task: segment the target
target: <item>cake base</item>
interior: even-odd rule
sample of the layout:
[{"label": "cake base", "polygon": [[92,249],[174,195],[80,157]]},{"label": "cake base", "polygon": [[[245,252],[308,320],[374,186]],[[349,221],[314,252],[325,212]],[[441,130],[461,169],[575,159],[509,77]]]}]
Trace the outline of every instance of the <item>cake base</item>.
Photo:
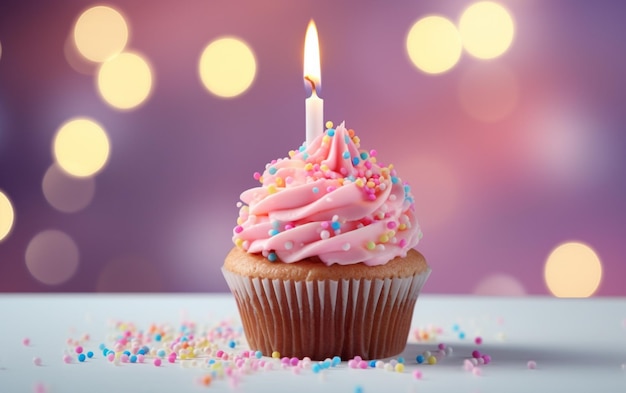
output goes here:
[{"label": "cake base", "polygon": [[270,262],[264,257],[235,248],[227,256],[222,271],[235,298],[249,345],[252,350],[260,350],[266,357],[277,351],[282,356],[323,360],[337,355],[346,360],[358,355],[365,359],[379,359],[397,355],[405,348],[411,324],[414,307],[420,291],[430,273],[430,269],[420,252],[411,249],[406,258],[396,258],[384,265],[371,267],[361,264],[327,266],[318,261],[303,261],[291,264],[279,262]]}]

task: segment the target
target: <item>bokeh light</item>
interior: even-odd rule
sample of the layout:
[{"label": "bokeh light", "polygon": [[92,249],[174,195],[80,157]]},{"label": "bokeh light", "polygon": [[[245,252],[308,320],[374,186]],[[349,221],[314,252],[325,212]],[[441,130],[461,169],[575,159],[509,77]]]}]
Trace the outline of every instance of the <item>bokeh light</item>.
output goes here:
[{"label": "bokeh light", "polygon": [[15,217],[15,213],[11,202],[7,195],[2,191],[0,189],[0,242],[8,236],[12,229],[14,224]]},{"label": "bokeh light", "polygon": [[255,78],[257,66],[255,56],[250,47],[240,39],[231,37],[226,37],[215,40],[205,47],[200,57],[199,64],[199,72],[202,83],[208,91],[217,96],[224,98],[230,98],[235,97],[245,92],[251,85]]},{"label": "bokeh light", "polygon": [[567,242],[558,246],[551,252],[546,261],[544,269],[544,277],[548,288],[553,295],[559,297],[588,297],[594,294],[598,288],[600,284],[602,276],[602,264],[597,254],[592,248],[585,244],[578,242]]},{"label": "bokeh light", "polygon": [[75,24],[73,37],[76,47],[80,54],[90,61],[97,62],[103,62],[122,52],[126,46],[129,36],[129,32],[127,24],[121,13],[115,9],[108,6],[96,6],[86,10],[80,15]]},{"label": "bokeh light", "polygon": [[37,234],[29,243],[26,249],[25,258],[27,268],[33,277],[44,284],[53,285],[59,285],[69,280],[75,273],[79,264],[79,251],[77,245],[71,237],[61,231],[55,230],[46,230]]},{"label": "bokeh light", "polygon": [[465,50],[472,56],[482,59],[491,59],[499,56],[506,52],[511,45],[514,37],[515,28],[512,16],[507,9],[500,4],[488,1],[483,1],[472,4],[463,12],[459,22],[459,30]]},{"label": "bokeh light", "polygon": [[99,124],[92,120],[87,118],[75,118],[63,124],[56,133],[53,144],[53,154],[58,165],[67,173],[74,176],[81,177],[91,176],[102,170],[108,159],[110,151],[109,139],[105,131]]},{"label": "bokeh light", "polygon": [[48,168],[43,178],[42,185],[43,194],[50,205],[61,212],[70,213],[76,212],[81,210],[88,206],[92,200],[95,192],[95,181],[93,177],[84,177],[80,178],[67,175],[55,163]]},{"label": "bokeh light", "polygon": [[511,275],[502,273],[495,273],[487,276],[480,280],[473,290],[473,294],[483,296],[523,296],[527,293],[524,287],[520,281]]},{"label": "bokeh light", "polygon": [[147,60],[142,55],[132,52],[124,52],[103,63],[98,70],[97,81],[98,92],[107,103],[117,109],[131,109],[136,107],[143,103],[148,97],[152,89],[153,81],[153,73]]},{"label": "bokeh light", "polygon": [[95,289],[99,292],[158,292],[163,290],[162,285],[161,276],[155,266],[146,259],[139,256],[122,256],[109,261],[100,272]]},{"label": "bokeh light", "polygon": [[456,65],[460,58],[462,51],[462,45],[459,33],[455,25],[449,20],[443,17],[434,15],[422,18],[412,25],[408,33],[406,40],[406,47],[409,57],[415,66],[422,71],[431,74],[438,74],[447,71]]},{"label": "bokeh light", "polygon": [[458,94],[460,102],[464,110],[473,118],[486,122],[495,122],[504,118],[513,111],[518,101],[519,93],[519,84],[516,75],[508,68],[501,64],[494,63],[473,65],[465,71],[458,86]]}]

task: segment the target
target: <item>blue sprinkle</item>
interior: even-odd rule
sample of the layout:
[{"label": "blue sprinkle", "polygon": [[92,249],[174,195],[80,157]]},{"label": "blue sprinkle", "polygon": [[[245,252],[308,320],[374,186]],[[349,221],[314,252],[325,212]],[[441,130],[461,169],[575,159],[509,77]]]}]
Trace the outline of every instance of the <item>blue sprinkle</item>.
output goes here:
[{"label": "blue sprinkle", "polygon": [[162,338],[163,337],[159,334],[156,334],[154,338],[156,340],[154,341],[160,342]]},{"label": "blue sprinkle", "polygon": [[86,355],[84,353],[80,353],[82,354],[79,354],[78,359],[80,362],[84,362],[86,359]]},{"label": "blue sprinkle", "polygon": [[298,150],[300,151],[298,152],[304,152],[306,148],[306,147],[305,145],[301,145]]},{"label": "blue sprinkle", "polygon": [[268,170],[268,171],[270,175],[274,175],[277,171],[277,168],[273,167],[270,167]]},{"label": "blue sprinkle", "polygon": [[332,129],[328,129],[327,134],[331,137],[335,135],[335,130],[331,128]]},{"label": "blue sprinkle", "polygon": [[333,221],[331,224],[331,227],[335,230],[341,229],[340,228],[341,224],[337,221]]},{"label": "blue sprinkle", "polygon": [[275,262],[278,258],[277,259],[277,254],[274,252],[270,252],[267,257],[270,262]]},{"label": "blue sprinkle", "polygon": [[416,361],[419,365],[420,364],[424,363],[425,359],[423,355],[422,356],[421,354],[416,356]]},{"label": "blue sprinkle", "polygon": [[349,135],[346,135],[344,138],[345,143],[348,144],[350,143],[350,140]]},{"label": "blue sprinkle", "polygon": [[399,180],[398,177],[394,176],[393,177],[392,175],[391,180],[393,184],[397,184]]},{"label": "blue sprinkle", "polygon": [[333,366],[336,366],[340,364],[341,362],[341,358],[339,356],[335,356],[332,358],[332,362]]},{"label": "blue sprinkle", "polygon": [[107,346],[103,343],[102,342],[99,346],[100,351],[101,350],[104,350],[106,347]]},{"label": "blue sprinkle", "polygon": [[363,393],[363,387],[359,385],[356,385],[354,389],[354,393]]},{"label": "blue sprinkle", "polygon": [[465,338],[465,334],[464,332],[460,332],[458,336],[460,338],[458,339],[463,339]]},{"label": "blue sprinkle", "polygon": [[321,366],[323,369],[327,369],[331,367],[331,360],[326,360],[322,362]]},{"label": "blue sprinkle", "polygon": [[279,232],[280,234],[279,230],[275,229],[271,229],[269,232],[270,237],[271,236],[274,236],[278,234]]},{"label": "blue sprinkle", "polygon": [[130,359],[129,359],[131,363],[136,363],[137,361],[137,356],[135,355],[130,356]]},{"label": "blue sprinkle", "polygon": [[255,355],[255,358],[260,359],[262,358],[262,352],[257,350],[254,355]]},{"label": "blue sprinkle", "polygon": [[231,340],[228,342],[228,346],[231,348],[235,348],[236,344],[237,343],[233,340]]},{"label": "blue sprinkle", "polygon": [[342,155],[343,158],[345,159],[349,159],[350,157],[350,153],[348,151],[344,151]]},{"label": "blue sprinkle", "polygon": [[359,164],[360,160],[359,157],[353,157],[352,160],[353,165],[355,165],[355,166]]},{"label": "blue sprinkle", "polygon": [[453,332],[454,331],[458,331],[460,330],[460,326],[458,324],[454,324],[452,327]]},{"label": "blue sprinkle", "polygon": [[215,363],[217,361],[214,359],[209,359],[208,364],[211,365]]},{"label": "blue sprinkle", "polygon": [[122,353],[128,356],[132,355],[131,354],[131,352],[127,350]]},{"label": "blue sprinkle", "polygon": [[143,355],[147,354],[146,353],[143,348],[138,350],[138,354]]},{"label": "blue sprinkle", "polygon": [[369,363],[369,367],[374,368],[376,367],[376,360],[371,360]]},{"label": "blue sprinkle", "polygon": [[164,358],[166,355],[166,351],[162,349],[157,352],[157,356],[161,357],[159,358]]},{"label": "blue sprinkle", "polygon": [[362,160],[366,160],[368,157],[368,153],[364,151],[360,153],[360,156]]},{"label": "blue sprinkle", "polygon": [[402,357],[398,357],[397,360],[398,363],[402,363],[402,365],[405,361],[406,360]]},{"label": "blue sprinkle", "polygon": [[87,353],[87,357],[90,358],[91,358],[95,355],[94,354],[92,351],[88,351]]},{"label": "blue sprinkle", "polygon": [[320,372],[321,370],[321,366],[317,363],[316,363],[312,365],[312,372],[316,374]]},{"label": "blue sprinkle", "polygon": [[313,193],[317,193],[319,192],[319,188],[317,187],[313,187],[312,190]]},{"label": "blue sprinkle", "polygon": [[309,154],[305,152],[303,155],[303,160],[307,160],[309,158]]}]

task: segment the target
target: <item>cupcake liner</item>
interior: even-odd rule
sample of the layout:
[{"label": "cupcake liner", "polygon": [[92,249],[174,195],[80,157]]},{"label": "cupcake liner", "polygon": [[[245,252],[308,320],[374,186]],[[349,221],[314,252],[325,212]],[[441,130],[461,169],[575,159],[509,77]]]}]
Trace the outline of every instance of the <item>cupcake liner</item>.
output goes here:
[{"label": "cupcake liner", "polygon": [[251,349],[261,351],[266,357],[277,351],[282,356],[303,358],[307,356],[315,360],[322,360],[337,355],[344,359],[360,356],[364,359],[380,359],[396,355],[405,348],[411,324],[414,307],[420,291],[430,274],[430,268],[420,274],[404,278],[323,280],[317,281],[301,281],[247,277],[222,269],[223,274],[236,300],[247,340]]}]

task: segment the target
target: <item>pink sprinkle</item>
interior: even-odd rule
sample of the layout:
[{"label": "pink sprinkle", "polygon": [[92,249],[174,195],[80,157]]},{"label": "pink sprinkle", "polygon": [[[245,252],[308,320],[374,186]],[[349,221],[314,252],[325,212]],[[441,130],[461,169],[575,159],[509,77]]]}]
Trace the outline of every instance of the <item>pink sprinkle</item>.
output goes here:
[{"label": "pink sprinkle", "polygon": [[362,369],[366,369],[368,366],[368,362],[363,360],[361,360],[360,362],[359,360],[358,367]]},{"label": "pink sprinkle", "polygon": [[243,227],[239,225],[237,225],[234,229],[235,233],[241,233],[243,231]]},{"label": "pink sprinkle", "polygon": [[34,393],[47,393],[47,388],[43,383],[39,382],[35,384],[33,388]]},{"label": "pink sprinkle", "polygon": [[536,369],[537,365],[535,361],[531,360],[532,361],[528,361],[527,365],[528,369]]},{"label": "pink sprinkle", "polygon": [[463,368],[464,368],[465,371],[469,371],[473,370],[474,366],[474,365],[470,360],[466,359],[465,359]]},{"label": "pink sprinkle", "polygon": [[413,373],[413,377],[418,380],[421,380],[422,378],[422,372],[419,370],[415,370]]},{"label": "pink sprinkle", "polygon": [[261,176],[262,175],[258,172],[254,172],[253,174],[253,178],[256,180],[259,180]]},{"label": "pink sprinkle", "polygon": [[107,354],[107,359],[109,362],[113,362],[115,359],[115,354],[111,352]]},{"label": "pink sprinkle", "polygon": [[377,151],[373,149],[371,150],[370,151],[370,156],[375,157],[377,155]]},{"label": "pink sprinkle", "polygon": [[30,344],[30,339],[27,337],[22,340],[22,344],[25,346],[29,346]]},{"label": "pink sprinkle", "polygon": [[42,359],[39,357],[34,357],[33,360],[33,364],[37,366],[41,366],[42,364]]},{"label": "pink sprinkle", "polygon": [[358,362],[354,359],[352,359],[348,361],[348,367],[351,368],[357,368],[358,364]]},{"label": "pink sprinkle", "polygon": [[162,363],[160,358],[155,358],[153,362],[154,366],[158,367],[161,366],[161,362]]},{"label": "pink sprinkle", "polygon": [[367,199],[372,200],[370,201],[376,200],[376,195],[374,194],[368,194]]},{"label": "pink sprinkle", "polygon": [[292,357],[289,361],[290,365],[292,366],[296,366],[298,365],[299,359],[296,357]]},{"label": "pink sprinkle", "polygon": [[72,359],[73,360],[71,356],[66,354],[66,355],[63,356],[63,362],[67,364],[68,364],[72,363]]},{"label": "pink sprinkle", "polygon": [[475,358],[479,358],[481,357],[481,353],[477,350],[474,350],[472,353],[472,357]]},{"label": "pink sprinkle", "polygon": [[401,239],[398,244],[401,247],[405,247],[406,245],[406,241],[405,239]]},{"label": "pink sprinkle", "polygon": [[390,229],[394,229],[396,226],[396,222],[394,221],[389,221],[387,224],[387,228]]},{"label": "pink sprinkle", "polygon": [[78,354],[81,354],[83,352],[83,348],[82,346],[78,346],[75,348],[75,352]]},{"label": "pink sprinkle", "polygon": [[137,362],[140,363],[144,363],[145,357],[144,355],[140,354],[138,355],[137,356]]},{"label": "pink sprinkle", "polygon": [[322,222],[321,223],[321,227],[325,229],[328,229],[329,225],[330,226],[329,222],[325,221],[324,221]]},{"label": "pink sprinkle", "polygon": [[121,362],[124,363],[128,363],[129,361],[129,356],[125,354],[122,354],[120,358]]},{"label": "pink sprinkle", "polygon": [[475,367],[472,369],[472,373],[477,376],[481,376],[482,375],[482,371],[480,367]]},{"label": "pink sprinkle", "polygon": [[440,343],[439,345],[438,343],[438,349],[441,350],[445,350],[446,346],[444,343]]},{"label": "pink sprinkle", "polygon": [[484,364],[489,364],[491,362],[491,358],[490,355],[483,355],[482,358],[484,362]]},{"label": "pink sprinkle", "polygon": [[218,350],[216,354],[217,357],[220,358],[224,355],[224,351],[222,350]]},{"label": "pink sprinkle", "polygon": [[483,344],[482,343],[482,338],[479,336],[474,339],[476,340],[474,340],[477,345]]}]

